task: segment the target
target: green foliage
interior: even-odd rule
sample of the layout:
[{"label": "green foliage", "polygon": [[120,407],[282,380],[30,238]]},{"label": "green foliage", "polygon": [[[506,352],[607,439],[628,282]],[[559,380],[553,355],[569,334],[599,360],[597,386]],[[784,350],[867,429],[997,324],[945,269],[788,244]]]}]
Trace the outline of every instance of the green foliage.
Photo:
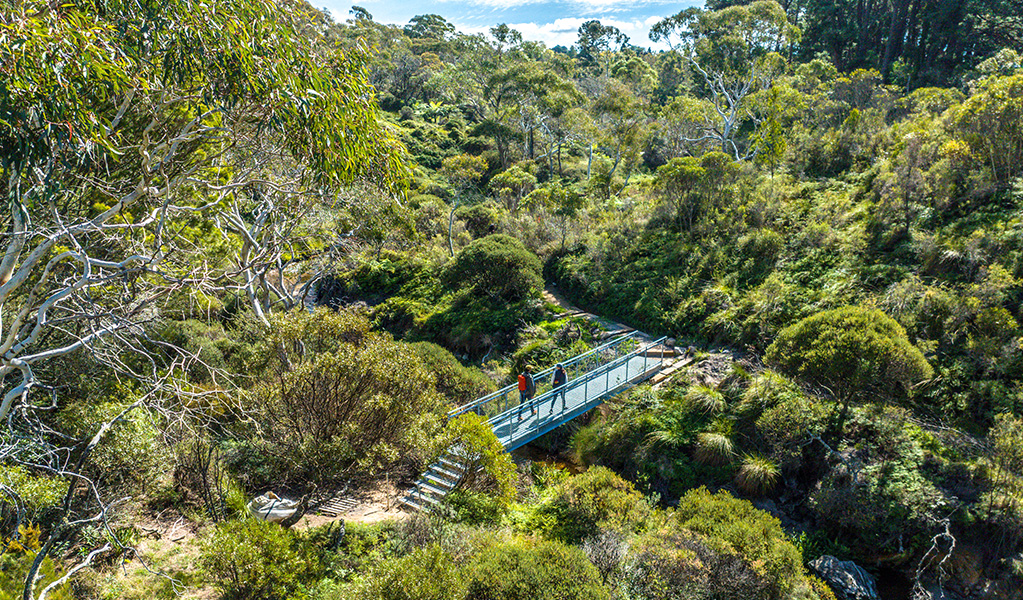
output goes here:
[{"label": "green foliage", "polygon": [[672,526],[682,530],[688,530],[705,536],[708,545],[720,552],[735,552],[762,578],[766,585],[766,598],[784,598],[800,583],[803,572],[802,559],[798,551],[786,537],[778,520],[766,513],[755,508],[747,501],[736,499],[724,491],[712,494],[703,488],[688,491],[681,499],[679,505],[672,516]]},{"label": "green foliage", "polygon": [[238,521],[231,521],[219,524],[211,536],[203,543],[201,561],[210,581],[225,598],[241,600],[261,600],[269,598],[290,598],[323,573],[319,557],[308,544],[291,531],[275,523],[248,518]]},{"label": "green foliage", "polygon": [[683,399],[694,410],[710,414],[715,414],[719,413],[725,409],[726,405],[724,397],[720,392],[712,388],[705,386],[696,385],[689,388]]},{"label": "green foliage", "polygon": [[599,600],[611,598],[608,591],[602,584],[598,572],[579,549],[552,541],[541,541],[530,538],[518,538],[484,548],[469,565],[467,600]]},{"label": "green foliage", "polygon": [[550,496],[537,510],[539,518],[550,516],[554,521],[548,534],[558,539],[576,543],[597,533],[598,529],[614,529],[628,532],[639,528],[650,513],[650,508],[643,497],[631,484],[607,468],[597,466],[567,479],[554,488]]},{"label": "green foliage", "polygon": [[[268,354],[275,345],[280,350],[275,358],[266,357],[274,366],[263,383],[254,390],[256,414],[261,426],[256,440],[277,467],[282,481],[304,478],[323,481],[343,476],[348,470],[373,474],[401,460],[423,460],[429,454],[433,437],[439,430],[441,399],[435,388],[436,379],[411,346],[393,341],[388,334],[370,332],[366,315],[352,311],[319,310],[312,313],[298,311],[275,318],[273,332],[268,338]],[[288,361],[285,369],[278,363],[282,358]],[[251,486],[267,483],[251,481]]]},{"label": "green foliage", "polygon": [[804,449],[811,442],[811,436],[819,436],[824,432],[826,421],[826,411],[820,402],[798,395],[793,395],[785,398],[779,403],[763,412],[757,419],[755,425],[756,430],[765,443],[773,460],[778,462],[781,468],[790,471],[799,468]]},{"label": "green foliage", "polygon": [[[159,416],[143,407],[135,407],[111,427],[102,443],[95,448],[88,458],[88,465],[98,479],[110,484],[128,484],[144,488],[160,470],[168,466],[170,453],[163,444]],[[129,403],[107,402],[94,405],[85,404],[69,407],[60,415],[66,430],[82,437],[90,437],[95,435],[98,424],[113,419],[128,408]]]},{"label": "green foliage", "polygon": [[954,109],[955,125],[963,134],[974,153],[986,157],[984,162],[992,168],[994,179],[1004,184],[1021,173],[1019,165],[1023,163],[1023,80],[1023,74],[1006,77],[992,77],[982,82],[975,93],[960,106]]},{"label": "green foliage", "polygon": [[68,489],[68,483],[56,477],[30,473],[25,467],[16,465],[0,465],[0,484],[13,491],[17,496],[29,519],[37,520],[42,512],[59,504],[64,498]]},{"label": "green foliage", "polygon": [[932,369],[920,351],[910,343],[903,328],[899,324],[879,310],[856,307],[847,307],[819,313],[783,330],[776,341],[769,347],[765,357],[768,362],[812,383],[828,387],[844,402],[868,391],[884,395],[908,394],[914,384],[931,376]]},{"label": "green foliage", "polygon": [[475,294],[497,298],[509,302],[535,297],[542,287],[541,266],[539,259],[533,254],[517,239],[499,234],[478,239],[462,250],[446,268],[443,274],[444,283],[452,289],[472,289]]},{"label": "green foliage", "polygon": [[[19,600],[24,597],[23,592],[27,576],[40,548],[40,529],[35,524],[19,525],[16,537],[8,539],[0,538],[0,600]],[[55,564],[50,557],[45,557],[37,573],[36,592],[40,591],[59,578]],[[66,584],[54,588],[47,597],[56,600],[70,600],[71,594],[70,585]]]},{"label": "green foliage", "polygon": [[497,223],[497,212],[486,204],[474,204],[474,205],[459,207],[456,211],[456,216],[465,222],[465,227],[471,235],[473,239],[479,239],[489,234],[492,227],[496,227]]},{"label": "green foliage", "polygon": [[438,545],[433,545],[413,551],[406,556],[382,563],[357,584],[354,591],[343,596],[347,600],[463,600],[466,596],[466,578],[460,565]]},{"label": "green foliage", "polygon": [[428,342],[415,342],[410,345],[425,365],[434,375],[436,388],[439,393],[448,399],[453,406],[460,406],[495,390],[496,386],[492,380],[479,370],[471,367],[467,367],[460,363],[455,356],[445,349],[435,344]]},{"label": "green foliage", "polygon": [[453,520],[457,522],[483,526],[501,522],[503,515],[507,513],[508,504],[505,499],[463,488],[454,490],[445,497],[444,501],[453,513]]},{"label": "green foliage", "polygon": [[463,413],[449,422],[445,431],[442,444],[444,448],[455,447],[467,465],[462,484],[471,489],[480,489],[491,493],[504,504],[514,498],[515,490],[516,469],[504,447],[496,437],[488,421],[484,418],[473,413]]}]

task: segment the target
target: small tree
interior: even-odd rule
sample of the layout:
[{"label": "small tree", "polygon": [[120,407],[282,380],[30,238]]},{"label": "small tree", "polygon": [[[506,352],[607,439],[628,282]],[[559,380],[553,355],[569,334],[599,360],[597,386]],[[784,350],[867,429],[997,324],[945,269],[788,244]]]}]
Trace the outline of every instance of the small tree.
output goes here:
[{"label": "small tree", "polygon": [[902,326],[880,310],[851,306],[821,312],[784,329],[766,352],[766,362],[811,383],[829,388],[842,405],[842,421],[851,401],[870,393],[882,396],[906,395],[913,384],[931,376],[932,369],[920,351],[908,339]]},{"label": "small tree", "polygon": [[497,234],[474,240],[455,257],[443,274],[444,283],[454,289],[473,288],[477,293],[499,298],[506,301],[518,301],[536,295],[542,286],[541,263],[518,239],[502,234]]},{"label": "small tree", "polygon": [[483,550],[470,566],[467,600],[604,600],[610,597],[606,588],[601,584],[600,575],[580,549],[556,542],[527,539],[516,539]]},{"label": "small tree", "polygon": [[442,162],[441,172],[451,183],[455,189],[455,197],[452,202],[449,217],[449,227],[448,238],[450,256],[454,255],[452,236],[452,231],[455,213],[463,194],[477,182],[487,170],[487,163],[484,157],[465,154],[445,158]]},{"label": "small tree", "polygon": [[458,446],[467,463],[465,477],[460,484],[464,487],[493,492],[498,499],[507,502],[513,499],[515,491],[516,468],[500,441],[496,438],[490,425],[484,418],[472,413],[465,413],[452,420],[448,425],[445,437],[445,444]]},{"label": "small tree", "polygon": [[512,167],[493,177],[490,183],[490,188],[499,199],[503,200],[509,211],[515,213],[524,197],[532,191],[536,185],[537,181],[536,177],[518,166]]}]

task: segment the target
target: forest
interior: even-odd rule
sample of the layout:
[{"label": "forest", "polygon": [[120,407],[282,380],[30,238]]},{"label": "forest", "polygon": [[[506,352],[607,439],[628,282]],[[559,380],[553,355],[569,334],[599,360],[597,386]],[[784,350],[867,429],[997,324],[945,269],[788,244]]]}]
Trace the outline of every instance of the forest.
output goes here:
[{"label": "forest", "polygon": [[[422,14],[399,26],[376,21],[368,9],[353,5],[344,22],[301,0],[0,0],[0,174],[7,199],[0,215],[0,599],[449,600],[828,600],[1023,599],[1023,0],[707,0],[703,8],[671,8],[642,41],[596,19],[584,22],[573,45],[548,47],[503,23],[470,35],[439,14]],[[630,387],[514,452],[507,452],[487,419],[457,408],[604,344],[624,327],[667,339],[680,357],[662,377]],[[466,458],[465,476],[430,510],[401,509],[400,498],[454,447]],[[252,502],[265,494],[297,501],[297,512],[278,523],[253,516]],[[331,498],[349,503],[331,514],[322,509]]]}]

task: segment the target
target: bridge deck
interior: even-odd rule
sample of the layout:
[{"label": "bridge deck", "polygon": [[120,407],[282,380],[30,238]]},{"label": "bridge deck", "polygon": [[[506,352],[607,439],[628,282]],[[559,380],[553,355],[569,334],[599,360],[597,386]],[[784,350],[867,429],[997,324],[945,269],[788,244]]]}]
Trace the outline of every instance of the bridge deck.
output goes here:
[{"label": "bridge deck", "polygon": [[[553,430],[599,405],[607,398],[651,377],[664,367],[665,348],[656,349],[665,337],[638,349],[633,334],[628,334],[562,363],[571,378],[561,389],[546,391],[527,403],[519,404],[515,385],[509,386],[449,412],[451,418],[470,411],[482,415],[494,415],[488,419],[495,434],[506,450],[511,451]],[[448,493],[461,483],[466,466],[454,447],[428,469],[416,484],[400,502],[410,510],[423,510],[440,504]],[[537,373],[537,386],[546,390],[553,368]]]},{"label": "bridge deck", "polygon": [[490,419],[496,436],[509,451],[537,438],[599,405],[607,398],[654,375],[662,366],[662,358],[648,356],[644,353],[634,353],[598,367],[567,383],[564,388],[564,408],[559,390],[546,392],[526,404],[518,405]]}]

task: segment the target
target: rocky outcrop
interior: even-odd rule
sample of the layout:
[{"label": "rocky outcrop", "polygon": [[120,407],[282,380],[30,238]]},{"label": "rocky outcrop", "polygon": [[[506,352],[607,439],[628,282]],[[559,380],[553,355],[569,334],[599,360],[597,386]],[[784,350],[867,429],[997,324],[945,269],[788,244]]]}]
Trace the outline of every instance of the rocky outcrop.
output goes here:
[{"label": "rocky outcrop", "polygon": [[832,556],[824,555],[810,562],[811,569],[832,588],[839,600],[880,600],[876,587],[875,578],[862,568],[851,561],[841,561]]}]

